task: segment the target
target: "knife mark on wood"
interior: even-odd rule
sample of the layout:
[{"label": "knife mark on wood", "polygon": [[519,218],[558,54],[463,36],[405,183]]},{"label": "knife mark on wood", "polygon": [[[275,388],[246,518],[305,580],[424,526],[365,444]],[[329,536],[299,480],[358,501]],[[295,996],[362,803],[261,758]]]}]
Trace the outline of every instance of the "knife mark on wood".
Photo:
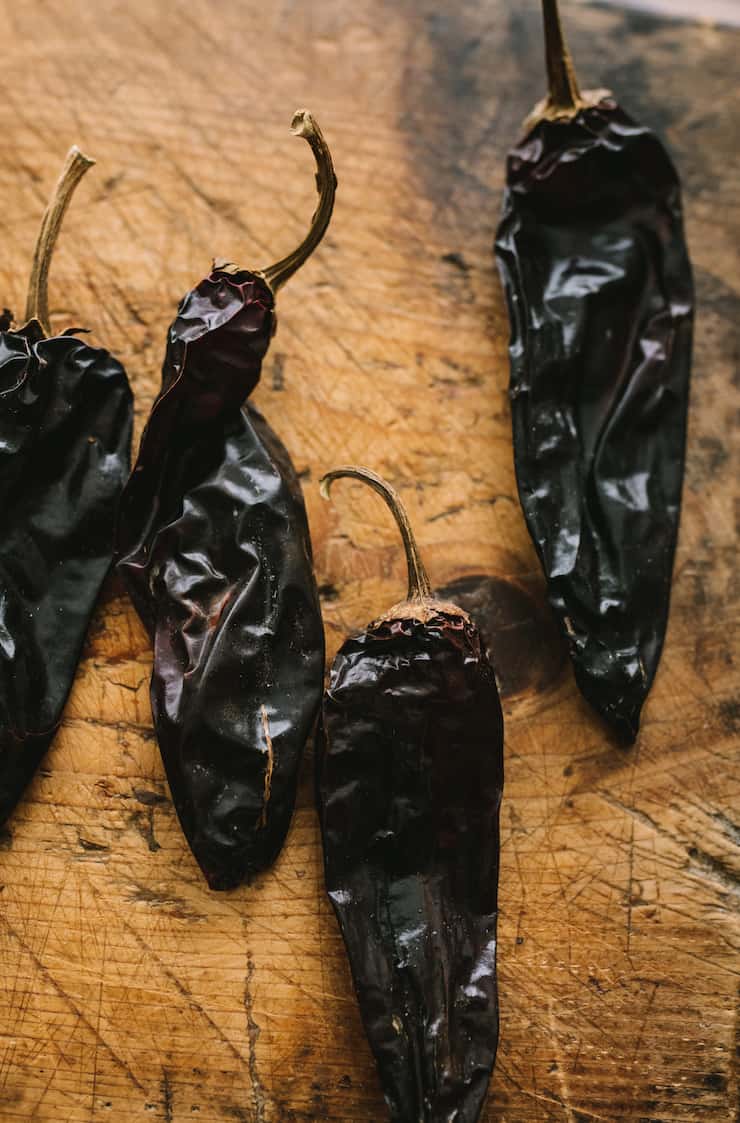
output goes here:
[{"label": "knife mark on wood", "polygon": [[253,1014],[253,1000],[251,990],[251,984],[255,969],[250,950],[247,950],[247,970],[245,980],[243,1001],[247,1020],[248,1044],[248,1066],[255,1114],[253,1123],[265,1123],[265,1113],[266,1099],[257,1066],[256,1047],[262,1030],[255,1020]]}]

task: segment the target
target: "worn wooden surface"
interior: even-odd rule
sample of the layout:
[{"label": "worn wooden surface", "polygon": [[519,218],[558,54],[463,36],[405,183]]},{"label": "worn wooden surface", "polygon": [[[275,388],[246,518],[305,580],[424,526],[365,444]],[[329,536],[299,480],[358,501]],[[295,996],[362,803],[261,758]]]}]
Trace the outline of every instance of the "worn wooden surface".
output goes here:
[{"label": "worn wooden surface", "polygon": [[[323,249],[280,295],[280,324],[256,399],[292,451],[305,482],[331,654],[344,635],[398,598],[404,577],[399,541],[379,500],[347,484],[330,507],[320,501],[315,481],[324,469],[352,459],[384,472],[406,496],[431,573],[440,586],[453,582],[490,632],[505,699],[508,737],[500,921],[501,1045],[485,1121],[724,1121],[736,1120],[738,829],[738,621],[740,225],[740,92],[734,80],[740,33],[569,3],[564,9],[584,83],[609,86],[668,139],[683,174],[700,303],[685,505],[668,644],[637,748],[619,751],[579,697],[544,605],[542,584],[515,496],[506,387],[506,318],[490,252],[502,185],[504,152],[542,86],[539,18],[533,0],[338,0],[184,4],[181,0],[6,0],[1,4],[4,159],[0,166],[2,303],[21,310],[36,225],[67,146],[75,140],[98,159],[69,214],[50,282],[57,323],[85,323],[126,362],[136,391],[139,427],[155,392],[165,329],[178,299],[217,254],[260,267],[295,244],[313,207],[310,154],[286,129],[295,106],[311,106],[333,147],[341,184],[334,224]],[[253,887],[225,896],[208,894],[176,824],[150,724],[148,642],[119,586],[111,579],[94,622],[62,731],[3,839],[0,854],[0,1121],[275,1123],[320,1119],[365,1123],[385,1118],[377,1081],[359,1021],[338,931],[323,892],[309,759],[289,843],[274,870]]]}]

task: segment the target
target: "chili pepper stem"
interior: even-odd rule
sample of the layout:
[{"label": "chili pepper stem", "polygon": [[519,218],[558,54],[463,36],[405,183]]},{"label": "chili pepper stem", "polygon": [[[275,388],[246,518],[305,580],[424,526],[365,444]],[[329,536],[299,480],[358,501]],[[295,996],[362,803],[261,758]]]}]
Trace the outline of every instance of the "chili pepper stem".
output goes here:
[{"label": "chili pepper stem", "polygon": [[557,0],[542,0],[545,42],[545,50],[549,89],[548,106],[553,112],[568,114],[576,111],[582,103],[581,93],[572,60],[563,31]]},{"label": "chili pepper stem", "polygon": [[95,164],[95,160],[83,154],[77,146],[73,146],[68,153],[63,167],[43,217],[34,253],[29,283],[26,310],[26,322],[37,319],[46,335],[50,334],[48,298],[48,274],[56,242],[66,210],[77,186],[87,171]]},{"label": "chili pepper stem", "polygon": [[259,272],[272,290],[276,292],[307,260],[320,243],[326,231],[333,211],[337,182],[330,151],[316,122],[308,110],[296,110],[291,125],[291,132],[296,136],[304,138],[309,144],[315,157],[317,169],[316,179],[319,201],[306,236],[297,248],[275,264]]},{"label": "chili pepper stem", "polygon": [[543,120],[565,120],[573,118],[580,110],[597,105],[604,99],[611,96],[611,91],[604,89],[581,91],[563,29],[559,11],[558,0],[542,0],[546,63],[548,78],[548,95],[536,105],[523,124],[527,132]]},{"label": "chili pepper stem", "polygon": [[432,599],[432,591],[428,576],[420,557],[415,539],[406,510],[398,494],[382,477],[367,468],[350,466],[345,466],[334,470],[324,475],[320,481],[320,492],[323,498],[329,500],[331,484],[338,478],[345,477],[357,479],[369,485],[384,499],[392,514],[401,533],[408,570],[408,601],[424,601]]}]

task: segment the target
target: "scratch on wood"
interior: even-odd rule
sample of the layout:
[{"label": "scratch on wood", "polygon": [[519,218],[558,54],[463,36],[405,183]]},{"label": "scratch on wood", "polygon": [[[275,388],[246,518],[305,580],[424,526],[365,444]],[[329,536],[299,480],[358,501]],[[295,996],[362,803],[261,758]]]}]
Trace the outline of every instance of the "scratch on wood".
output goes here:
[{"label": "scratch on wood", "polygon": [[456,504],[426,519],[427,523],[431,523],[448,518],[464,510],[464,504]]},{"label": "scratch on wood", "polygon": [[[177,973],[169,968],[163,960],[156,953],[153,948],[134,926],[122,915],[118,915],[122,927],[132,940],[144,953],[146,958],[158,967],[177,992],[187,1001],[188,1005],[202,1017],[211,1030],[229,1051],[239,1064],[243,1064],[244,1057],[208,1012],[204,1005],[197,1000],[191,990],[186,987]],[[87,878],[87,886],[97,902],[101,903],[103,899],[99,890],[93,881]]]},{"label": "scratch on wood", "polygon": [[[623,811],[658,835],[666,839],[679,848],[687,855],[688,860],[686,864],[689,870],[697,876],[710,877],[723,886],[726,891],[735,895],[740,893],[740,876],[720,858],[710,854],[695,846],[687,846],[681,838],[660,825],[646,813],[634,807],[627,805],[609,793],[600,790],[599,796],[610,805]],[[727,824],[736,830],[735,824],[722,815],[725,822],[725,833],[728,834]],[[634,840],[634,827],[629,857],[632,863],[632,851]],[[716,812],[713,817],[719,819]]]},{"label": "scratch on wood", "polygon": [[148,676],[142,676],[135,685],[128,684],[120,681],[111,679],[110,682],[113,685],[132,693],[137,693],[146,681]]},{"label": "scratch on wood", "polygon": [[712,811],[711,816],[719,826],[723,832],[735,845],[740,847],[740,826],[727,816],[719,811]]},{"label": "scratch on wood", "polygon": [[128,895],[128,899],[133,902],[146,904],[155,909],[160,908],[169,915],[177,918],[189,920],[200,920],[204,917],[194,909],[182,898],[174,894],[158,892],[142,885],[136,885]]},{"label": "scratch on wood", "polygon": [[465,274],[470,273],[471,267],[460,252],[456,251],[442,254],[440,260],[444,263],[452,265]]},{"label": "scratch on wood", "polygon": [[556,1064],[561,1091],[562,1101],[568,1123],[575,1123],[575,1118],[570,1101],[570,1091],[568,1086],[567,1075],[563,1059],[554,1012],[554,1001],[551,997],[548,1004],[548,1011],[551,1034],[556,1053]]},{"label": "scratch on wood", "polygon": [[265,1123],[265,1113],[266,1099],[257,1066],[256,1047],[261,1031],[253,1016],[253,1001],[251,991],[251,984],[255,969],[250,950],[247,954],[247,969],[244,990],[244,1007],[246,1012],[248,1037],[248,1066],[255,1114],[253,1123]]},{"label": "scratch on wood", "polygon": [[[497,1071],[514,1086],[516,1090],[529,1099],[559,1107],[563,1106],[561,1100],[538,1092],[529,1090],[518,1080],[498,1060],[497,1065]],[[597,1114],[590,1110],[578,1108],[578,1119],[596,1120],[600,1123],[609,1123],[608,1117]]]},{"label": "scratch on wood", "polygon": [[167,802],[167,796],[147,789],[137,788],[133,788],[133,794],[136,799],[147,806],[154,806],[154,805]]},{"label": "scratch on wood", "polygon": [[651,1010],[656,998],[658,990],[660,986],[660,982],[656,981],[653,985],[653,990],[646,1004],[641,1024],[636,1037],[632,1060],[633,1065],[637,1062],[644,1037],[646,1027],[649,1020]]},{"label": "scratch on wood", "polygon": [[70,716],[65,719],[65,725],[71,727],[78,723],[112,730],[122,733],[128,733],[135,732],[138,737],[145,741],[156,741],[156,734],[150,725],[139,724],[133,721],[113,721],[91,716]]},{"label": "scratch on wood", "polygon": [[700,871],[718,882],[730,893],[734,895],[740,895],[740,876],[721,859],[709,854],[695,846],[691,846],[687,852],[693,866],[696,873]]},{"label": "scratch on wood", "polygon": [[629,959],[631,953],[632,921],[633,895],[634,859],[634,846],[635,842],[634,831],[634,821],[632,821],[629,849],[629,869],[627,889],[627,940],[626,953]]},{"label": "scratch on wood", "polygon": [[276,392],[280,392],[284,390],[285,386],[285,378],[284,374],[285,366],[285,356],[279,352],[274,354],[271,383],[272,390]]},{"label": "scratch on wood", "polygon": [[[97,1095],[98,1061],[98,1050],[96,1048],[93,1054],[93,1071],[91,1095],[90,1109],[91,1115],[91,1121],[95,1118]],[[101,973],[98,985],[96,1020],[96,1034],[100,1036],[100,1024],[102,1015],[103,995],[103,973]],[[103,948],[102,961],[105,962],[107,946],[107,933],[104,928],[103,937]]]},{"label": "scratch on wood", "polygon": [[86,851],[93,852],[110,852],[110,847],[106,844],[102,844],[86,838],[81,835],[78,835],[78,841],[81,848]]},{"label": "scratch on wood", "polygon": [[85,1027],[93,1036],[95,1040],[105,1048],[115,1065],[123,1071],[141,1093],[145,1094],[146,1090],[134,1074],[125,1060],[118,1055],[56,979],[25,940],[21,936],[8,922],[4,916],[0,913],[0,921],[10,936],[15,939],[41,976],[56,992],[69,1007],[79,1023]]},{"label": "scratch on wood", "polygon": [[162,1074],[161,1087],[162,1103],[164,1115],[163,1117],[166,1123],[173,1123],[174,1117],[174,1113],[173,1094],[167,1069],[162,1068]]},{"label": "scratch on wood", "polygon": [[133,811],[129,817],[129,821],[145,841],[146,841],[149,851],[153,853],[162,849],[155,836],[154,827],[154,805],[148,805],[145,811]]}]

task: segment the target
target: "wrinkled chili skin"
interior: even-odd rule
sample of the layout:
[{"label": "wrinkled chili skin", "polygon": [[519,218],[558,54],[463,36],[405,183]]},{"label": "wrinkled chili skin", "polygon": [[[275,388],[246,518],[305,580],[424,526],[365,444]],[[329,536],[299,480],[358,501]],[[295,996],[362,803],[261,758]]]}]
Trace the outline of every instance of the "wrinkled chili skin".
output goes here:
[{"label": "wrinkled chili skin", "polygon": [[511,396],[517,481],[525,517],[547,579],[549,598],[568,641],[577,681],[583,694],[627,743],[637,737],[641,710],[656,673],[666,631],[684,468],[694,305],[692,273],[684,238],[680,186],[676,171],[659,139],[608,99],[566,121],[540,121],[509,157],[506,196],[495,248],[511,315]]},{"label": "wrinkled chili skin", "polygon": [[494,1063],[498,1033],[498,1016],[495,963],[499,853],[499,810],[503,781],[503,720],[494,673],[482,649],[478,631],[468,617],[442,611],[427,621],[390,616],[344,644],[334,664],[323,706],[317,765],[318,804],[323,838],[326,885],[346,944],[365,1029],[375,1057],[391,1119],[400,1123],[471,1123],[478,1119]]},{"label": "wrinkled chili skin", "polygon": [[324,662],[323,632],[307,522],[300,485],[285,449],[259,413],[243,401],[256,386],[275,323],[273,294],[257,274],[215,270],[184,298],[169,334],[160,394],[153,406],[121,508],[118,543],[119,569],[154,643],[151,700],[154,722],[175,806],[190,847],[212,889],[232,889],[272,863],[282,845],[292,816],[300,760],[320,705]]},{"label": "wrinkled chili skin", "polygon": [[133,400],[123,366],[106,351],[94,347],[70,333],[46,339],[36,320],[20,330],[0,332],[0,823],[4,823],[20,799],[55,734],[74,676],[90,618],[113,555],[115,518],[118,502],[129,471]]}]

